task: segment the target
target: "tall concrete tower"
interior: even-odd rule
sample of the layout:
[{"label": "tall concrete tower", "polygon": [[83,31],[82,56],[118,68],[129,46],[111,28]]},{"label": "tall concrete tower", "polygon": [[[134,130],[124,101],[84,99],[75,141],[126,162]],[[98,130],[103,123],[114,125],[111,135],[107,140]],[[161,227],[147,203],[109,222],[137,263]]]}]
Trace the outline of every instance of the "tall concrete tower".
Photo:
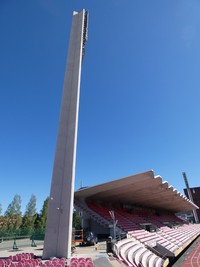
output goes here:
[{"label": "tall concrete tower", "polygon": [[43,255],[43,260],[52,257],[65,257],[69,258],[71,255],[72,220],[73,212],[74,190],[75,165],[76,155],[77,132],[78,122],[79,98],[80,87],[81,69],[82,60],[85,52],[85,46],[87,38],[88,13],[84,9],[80,13],[76,12],[73,12],[72,26],[71,30],[67,61],[64,83],[61,107],[57,140],[54,162],[50,195],[45,235]]}]

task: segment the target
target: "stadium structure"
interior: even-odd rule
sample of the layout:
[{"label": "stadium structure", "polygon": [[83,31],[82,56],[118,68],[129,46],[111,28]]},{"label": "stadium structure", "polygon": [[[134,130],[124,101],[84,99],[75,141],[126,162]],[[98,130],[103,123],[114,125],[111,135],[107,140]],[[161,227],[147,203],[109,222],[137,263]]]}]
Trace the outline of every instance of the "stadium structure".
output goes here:
[{"label": "stadium structure", "polygon": [[[112,235],[113,239],[110,247],[116,256],[128,266],[144,266],[151,267],[166,266],[186,248],[200,233],[200,224],[191,224],[177,217],[175,214],[179,212],[198,209],[196,205],[171,186],[159,176],[155,176],[152,170],[113,181],[90,187],[80,189],[74,193],[75,168],[79,102],[81,70],[83,57],[85,53],[85,47],[87,39],[88,25],[88,13],[85,9],[80,12],[73,12],[72,24],[69,45],[59,123],[50,194],[44,244],[43,259],[50,259],[54,257],[65,258],[71,258],[73,203],[81,219],[84,230],[88,230],[94,232],[100,238],[104,238]],[[91,263],[81,266],[91,266]]]},{"label": "stadium structure", "polygon": [[77,214],[81,217],[82,225],[85,230],[93,232],[100,238],[112,236],[112,250],[116,256],[120,260],[128,266],[140,266],[139,264],[146,266],[166,266],[173,262],[178,255],[194,240],[200,235],[200,224],[192,224],[176,216],[176,213],[192,210],[199,207],[171,186],[159,176],[155,176],[153,170],[145,172],[90,187],[83,188],[75,192],[74,198],[74,202]]}]

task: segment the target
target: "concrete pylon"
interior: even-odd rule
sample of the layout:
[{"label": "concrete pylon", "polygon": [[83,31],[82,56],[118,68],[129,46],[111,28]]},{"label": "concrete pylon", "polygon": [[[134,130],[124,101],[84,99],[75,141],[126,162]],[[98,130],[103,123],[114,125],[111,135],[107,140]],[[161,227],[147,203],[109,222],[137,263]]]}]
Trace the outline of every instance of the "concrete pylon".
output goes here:
[{"label": "concrete pylon", "polygon": [[58,134],[54,162],[51,187],[45,235],[43,255],[43,259],[47,259],[51,257],[62,257],[71,258],[71,253],[72,221],[73,215],[74,187],[76,149],[78,121],[79,100],[80,84],[82,59],[85,51],[85,45],[87,38],[87,26],[88,16],[87,11],[83,10],[79,13],[77,12],[73,12],[72,26],[71,30],[67,61],[60,114]]}]

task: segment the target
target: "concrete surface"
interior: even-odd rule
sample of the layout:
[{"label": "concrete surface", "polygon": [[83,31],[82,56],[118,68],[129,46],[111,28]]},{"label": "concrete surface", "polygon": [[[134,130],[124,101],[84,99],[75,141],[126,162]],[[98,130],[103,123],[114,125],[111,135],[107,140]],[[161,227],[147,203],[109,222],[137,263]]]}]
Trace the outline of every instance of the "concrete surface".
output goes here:
[{"label": "concrete surface", "polygon": [[[91,257],[93,261],[94,265],[94,267],[120,267],[125,266],[124,264],[119,262],[115,257],[113,257],[112,253],[106,253],[106,244],[107,243],[103,242],[95,246],[87,246],[81,247],[77,246],[71,256],[72,257],[80,258],[81,257]],[[22,240],[19,242],[17,242],[18,250],[14,250],[12,249],[13,245],[13,241],[5,241],[1,243],[0,244],[0,258],[6,258],[10,256],[11,255],[15,255],[18,253],[33,253],[37,256],[42,258],[43,250],[43,242],[41,241],[35,241],[37,247],[31,247],[31,240],[26,239],[28,240]],[[70,260],[67,260],[68,265]]]}]

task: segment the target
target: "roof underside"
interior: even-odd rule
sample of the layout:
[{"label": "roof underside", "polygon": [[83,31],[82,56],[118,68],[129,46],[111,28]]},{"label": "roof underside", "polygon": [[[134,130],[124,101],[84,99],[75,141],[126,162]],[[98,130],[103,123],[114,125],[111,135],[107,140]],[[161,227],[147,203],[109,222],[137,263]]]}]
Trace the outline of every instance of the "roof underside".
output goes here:
[{"label": "roof underside", "polygon": [[186,211],[198,208],[196,205],[175,189],[171,186],[169,186],[167,182],[161,180],[163,179],[159,176],[154,177],[154,173],[152,170],[145,172],[109,182],[79,190],[75,192],[75,198],[82,198],[89,201],[96,201],[101,200],[106,202],[119,203],[125,203],[134,205],[139,206],[152,208],[161,210],[165,210],[176,213],[177,212]]}]

